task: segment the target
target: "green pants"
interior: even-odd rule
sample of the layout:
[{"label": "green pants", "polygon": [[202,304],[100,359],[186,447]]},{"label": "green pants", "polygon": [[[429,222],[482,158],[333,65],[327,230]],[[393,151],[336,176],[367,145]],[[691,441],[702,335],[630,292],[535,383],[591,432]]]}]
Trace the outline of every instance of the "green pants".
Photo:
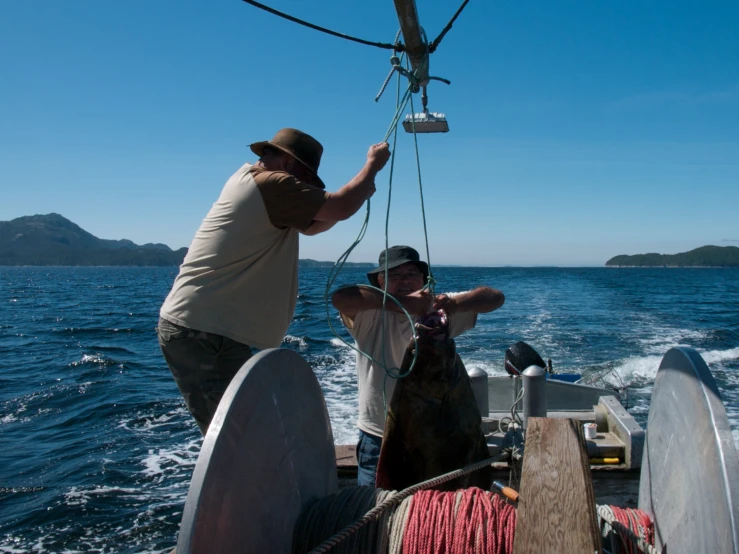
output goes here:
[{"label": "green pants", "polygon": [[160,318],[157,330],[159,342],[163,355],[190,412],[195,419],[201,431],[205,435],[221,399],[232,379],[239,370],[252,355],[252,351],[249,346],[220,335],[199,331],[180,326]]}]

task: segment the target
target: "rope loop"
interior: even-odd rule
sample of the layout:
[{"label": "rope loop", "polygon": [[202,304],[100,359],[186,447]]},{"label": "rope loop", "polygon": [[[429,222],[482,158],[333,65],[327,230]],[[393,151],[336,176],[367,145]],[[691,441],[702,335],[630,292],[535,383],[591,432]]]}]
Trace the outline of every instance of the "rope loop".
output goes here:
[{"label": "rope loop", "polygon": [[[413,331],[414,351],[412,362],[405,373],[400,373],[400,368],[388,367],[385,363],[385,312],[388,297],[400,307],[410,323],[411,329],[414,329],[415,321],[398,300],[384,290],[381,317],[381,329],[383,361],[376,360],[372,356],[346,341],[333,327],[329,307],[329,292],[350,254],[363,238],[369,225],[370,203],[368,198],[365,219],[358,235],[354,242],[334,265],[328,276],[324,297],[326,309],[326,317],[329,327],[337,338],[359,354],[368,358],[371,362],[384,369],[385,373],[383,385],[383,403],[387,413],[387,401],[385,384],[388,378],[401,379],[409,375],[416,365],[418,354],[418,336]],[[393,72],[398,72],[398,80],[396,102],[396,110],[383,142],[387,142],[390,136],[393,135],[393,142],[390,165],[387,209],[385,223],[385,250],[389,248],[389,218],[391,202],[398,123],[409,101],[413,112],[412,94],[420,90],[417,72],[425,71],[428,66],[428,52],[423,63],[414,71],[410,71],[410,62],[406,56],[406,68],[401,65],[401,59],[394,52],[391,58],[392,71],[381,88],[376,100],[382,95]],[[432,273],[427,231],[418,145],[414,122],[412,126],[422,214],[425,244],[429,274],[428,282],[425,286],[433,295],[436,282]],[[400,91],[400,76],[405,76],[410,83],[401,98]],[[426,36],[422,29],[423,42],[428,46]],[[385,268],[385,279],[387,283],[387,262]],[[367,285],[359,285],[365,287],[374,288]],[[400,31],[396,37],[396,42],[399,37]]]}]

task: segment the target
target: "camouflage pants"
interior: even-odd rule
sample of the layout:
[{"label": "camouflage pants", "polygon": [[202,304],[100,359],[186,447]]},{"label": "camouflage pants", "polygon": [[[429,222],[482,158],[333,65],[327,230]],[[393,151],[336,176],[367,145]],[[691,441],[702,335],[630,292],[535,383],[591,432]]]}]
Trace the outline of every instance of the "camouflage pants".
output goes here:
[{"label": "camouflage pants", "polygon": [[252,349],[248,346],[220,335],[198,331],[180,326],[160,318],[157,330],[161,351],[183,397],[188,409],[195,419],[204,436],[221,399],[233,377],[252,355]]}]

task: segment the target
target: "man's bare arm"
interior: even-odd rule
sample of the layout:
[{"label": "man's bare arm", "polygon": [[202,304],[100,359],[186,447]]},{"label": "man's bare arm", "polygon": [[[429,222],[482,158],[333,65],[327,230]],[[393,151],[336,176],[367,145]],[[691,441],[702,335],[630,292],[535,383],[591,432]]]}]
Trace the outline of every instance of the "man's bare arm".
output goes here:
[{"label": "man's bare arm", "polygon": [[334,221],[320,221],[314,220],[308,228],[299,232],[304,235],[309,236],[313,236],[329,230],[338,222]]},{"label": "man's bare arm", "polygon": [[501,291],[488,287],[480,287],[473,290],[451,296],[445,294],[437,295],[434,307],[436,309],[444,309],[449,313],[453,313],[456,311],[467,311],[477,313],[486,313],[494,311],[503,305],[505,300],[505,296]]},{"label": "man's bare arm", "polygon": [[316,221],[333,222],[342,221],[347,219],[357,212],[364,202],[368,198],[374,193],[375,187],[374,181],[377,174],[386,164],[390,156],[388,143],[380,143],[370,147],[365,165],[353,179],[334,193],[328,193],[325,202],[314,218]]},{"label": "man's bare arm", "polygon": [[[335,291],[332,296],[332,305],[348,317],[353,319],[357,313],[363,311],[381,309],[383,302],[383,293],[367,287],[357,286],[348,286]],[[404,308],[411,314],[422,315],[430,311],[433,301],[431,294],[426,291],[418,291],[401,297],[396,297]],[[393,300],[388,299],[385,305],[387,310],[398,312],[402,311]]]}]

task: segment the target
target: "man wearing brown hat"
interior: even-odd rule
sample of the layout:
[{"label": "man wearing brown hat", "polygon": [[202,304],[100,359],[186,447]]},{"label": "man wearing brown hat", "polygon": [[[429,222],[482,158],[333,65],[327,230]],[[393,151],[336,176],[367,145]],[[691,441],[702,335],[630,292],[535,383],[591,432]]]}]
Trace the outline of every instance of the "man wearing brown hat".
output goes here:
[{"label": "man wearing brown hat", "polygon": [[329,230],[336,222],[350,218],[375,191],[374,179],[390,157],[387,143],[370,146],[364,166],[352,180],[334,193],[327,192],[317,173],[323,149],[316,139],[298,130],[286,128],[279,131],[272,140],[253,143],[249,147],[260,158],[257,163],[244,165],[229,179],[196,233],[173,286],[160,311],[158,334],[161,350],[190,411],[204,435],[230,380],[252,355],[252,348],[262,349],[279,346],[292,320],[298,292],[298,234],[313,235]]},{"label": "man wearing brown hat", "polygon": [[[489,287],[480,287],[470,291],[432,296],[427,290],[422,290],[429,276],[428,265],[421,260],[417,250],[407,246],[393,246],[380,254],[378,266],[367,274],[368,279],[375,288],[385,290],[395,297],[412,316],[421,316],[435,309],[443,309],[448,313],[450,337],[455,337],[475,326],[478,313],[490,312],[502,306],[505,299],[503,293]],[[343,322],[357,343],[357,348],[379,361],[383,361],[388,368],[400,368],[406,349],[413,334],[412,323],[393,301],[386,301],[384,326],[382,322],[383,292],[359,285],[338,289],[332,296],[332,303],[340,312]],[[359,401],[359,441],[357,446],[358,484],[375,487],[375,477],[385,423],[385,399],[389,405],[397,380],[389,376],[385,379],[385,369],[357,352],[357,366]],[[387,283],[384,277],[387,266]]]}]

